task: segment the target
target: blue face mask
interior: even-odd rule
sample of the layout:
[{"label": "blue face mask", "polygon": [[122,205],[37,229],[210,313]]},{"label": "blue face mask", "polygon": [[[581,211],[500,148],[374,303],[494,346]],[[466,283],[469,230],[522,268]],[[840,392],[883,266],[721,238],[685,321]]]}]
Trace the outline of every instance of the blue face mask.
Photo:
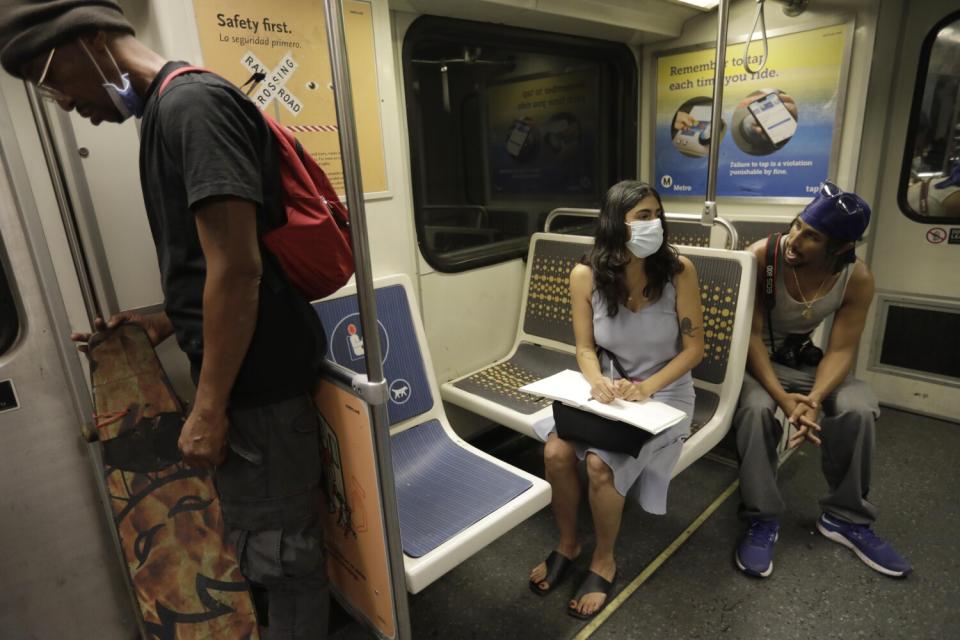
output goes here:
[{"label": "blue face mask", "polygon": [[662,245],[664,237],[662,224],[659,218],[647,221],[638,221],[629,223],[631,236],[626,245],[629,251],[638,258],[645,258],[650,256],[657,252]]},{"label": "blue face mask", "polygon": [[143,113],[143,102],[139,96],[132,87],[130,82],[128,73],[124,73],[120,76],[123,82],[123,88],[118,87],[112,83],[106,82],[103,86],[114,105],[123,118],[125,120],[132,116],[141,117]]},{"label": "blue face mask", "polygon": [[128,73],[122,73],[109,50],[106,50],[122,82],[124,86],[120,87],[113,83],[109,82],[82,40],[80,42],[84,50],[88,55],[104,81],[102,86],[124,121],[132,116],[141,117],[143,113],[143,101],[133,88]]}]

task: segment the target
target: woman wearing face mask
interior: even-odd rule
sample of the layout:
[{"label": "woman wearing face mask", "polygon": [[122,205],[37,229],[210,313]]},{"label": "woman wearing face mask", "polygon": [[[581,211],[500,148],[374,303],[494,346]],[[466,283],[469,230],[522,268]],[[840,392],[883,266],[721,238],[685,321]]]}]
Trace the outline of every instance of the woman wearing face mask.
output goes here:
[{"label": "woman wearing face mask", "polygon": [[[702,311],[695,267],[668,244],[662,204],[658,193],[646,182],[624,181],[610,187],[601,210],[593,249],[583,262],[571,270],[570,287],[577,362],[583,375],[591,384],[593,397],[606,404],[616,398],[637,402],[652,398],[682,410],[688,418],[646,442],[637,456],[597,449],[558,437],[552,419],[538,425],[537,432],[546,442],[544,454],[547,479],[553,488],[552,505],[560,536],[556,549],[530,573],[530,588],[541,596],[553,590],[582,551],[577,532],[577,513],[582,491],[577,470],[578,461],[586,460],[589,498],[596,538],[588,575],[567,606],[568,614],[590,619],[605,606],[616,575],[614,547],[626,498],[634,499],[647,513],[665,514],[668,485],[685,437],[689,431],[695,401],[691,371],[702,359],[704,350]],[[615,372],[613,357],[627,377]]]}]

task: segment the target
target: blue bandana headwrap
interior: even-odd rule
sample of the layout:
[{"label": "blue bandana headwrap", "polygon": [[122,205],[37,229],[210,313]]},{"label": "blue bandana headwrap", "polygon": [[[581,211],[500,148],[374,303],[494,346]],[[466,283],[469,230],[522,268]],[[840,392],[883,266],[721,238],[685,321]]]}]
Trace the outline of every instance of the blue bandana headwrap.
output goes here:
[{"label": "blue bandana headwrap", "polygon": [[[870,222],[871,210],[867,202],[854,193],[843,191],[831,182],[825,181],[821,184],[818,194],[806,207],[800,215],[801,220],[818,231],[833,239],[845,242],[854,242],[860,239]],[[855,254],[852,249],[842,257],[847,262],[855,261]]]}]

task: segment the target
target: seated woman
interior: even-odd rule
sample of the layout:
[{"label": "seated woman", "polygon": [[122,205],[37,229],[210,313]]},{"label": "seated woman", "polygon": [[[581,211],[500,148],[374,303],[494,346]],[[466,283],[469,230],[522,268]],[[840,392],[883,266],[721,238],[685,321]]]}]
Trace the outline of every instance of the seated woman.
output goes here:
[{"label": "seated woman", "polygon": [[[530,588],[540,596],[553,590],[582,550],[577,535],[577,515],[581,494],[577,462],[586,459],[589,500],[597,539],[588,576],[568,605],[568,613],[579,618],[591,618],[605,605],[616,574],[614,550],[626,497],[637,500],[643,509],[654,514],[665,514],[668,484],[682,447],[682,439],[688,435],[694,407],[694,390],[691,371],[702,359],[704,350],[702,311],[696,269],[666,241],[666,226],[660,196],[649,184],[625,180],[610,188],[600,213],[594,246],[586,260],[571,271],[570,286],[577,361],[582,373],[592,386],[592,396],[605,404],[616,398],[637,402],[652,398],[684,411],[686,419],[647,441],[637,456],[603,450],[559,438],[552,418],[536,426],[537,434],[547,442],[544,450],[546,477],[553,489],[552,506],[560,534],[556,551],[530,572]],[[627,377],[605,376],[613,361],[605,354],[613,354]],[[597,347],[604,349],[604,356],[598,356]]]}]

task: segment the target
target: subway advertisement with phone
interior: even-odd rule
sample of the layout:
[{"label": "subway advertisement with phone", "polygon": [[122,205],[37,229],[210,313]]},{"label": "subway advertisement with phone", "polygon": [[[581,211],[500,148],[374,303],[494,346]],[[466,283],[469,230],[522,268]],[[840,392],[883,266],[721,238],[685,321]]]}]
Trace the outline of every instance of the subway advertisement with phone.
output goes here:
[{"label": "subway advertisement with phone", "polygon": [[745,43],[728,46],[724,101],[720,123],[711,122],[714,68],[711,62],[714,50],[707,45],[693,50],[665,51],[656,58],[656,112],[654,155],[657,186],[674,195],[701,196],[705,195],[707,158],[712,140],[719,141],[718,196],[807,198],[831,172],[837,120],[842,117],[844,77],[850,30],[846,23],[771,37],[770,54],[762,70],[752,74],[744,70]]}]

